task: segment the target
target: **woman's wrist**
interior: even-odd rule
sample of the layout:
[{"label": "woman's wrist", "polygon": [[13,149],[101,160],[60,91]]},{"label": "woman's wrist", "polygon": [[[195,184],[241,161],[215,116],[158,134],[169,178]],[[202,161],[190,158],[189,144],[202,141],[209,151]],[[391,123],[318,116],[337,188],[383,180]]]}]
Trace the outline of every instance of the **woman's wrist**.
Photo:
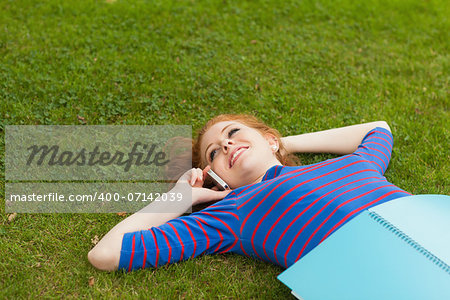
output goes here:
[{"label": "woman's wrist", "polygon": [[287,136],[285,137],[281,137],[281,142],[286,152],[286,154],[291,154],[292,152],[292,151],[289,139],[290,137],[291,136]]},{"label": "woman's wrist", "polygon": [[177,200],[178,199],[182,199],[180,201],[176,201],[184,208],[189,209],[189,207],[195,205],[196,201],[195,200],[195,195],[194,195],[192,186],[190,186],[190,184],[186,182],[179,182],[167,193],[176,195]]},{"label": "woman's wrist", "polygon": [[286,151],[288,155],[289,154],[308,152],[311,148],[306,146],[312,144],[308,140],[308,134],[299,134],[301,135],[281,137],[281,140]]}]

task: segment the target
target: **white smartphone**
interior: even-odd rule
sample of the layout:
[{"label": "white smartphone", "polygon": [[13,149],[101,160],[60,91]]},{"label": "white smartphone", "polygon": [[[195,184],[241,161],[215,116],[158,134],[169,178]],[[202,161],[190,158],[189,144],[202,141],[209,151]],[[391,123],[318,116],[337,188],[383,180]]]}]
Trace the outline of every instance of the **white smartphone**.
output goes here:
[{"label": "white smartphone", "polygon": [[207,171],[207,174],[211,177],[213,181],[220,190],[226,190],[230,189],[230,188],[226,182],[222,179],[214,172],[211,169]]}]

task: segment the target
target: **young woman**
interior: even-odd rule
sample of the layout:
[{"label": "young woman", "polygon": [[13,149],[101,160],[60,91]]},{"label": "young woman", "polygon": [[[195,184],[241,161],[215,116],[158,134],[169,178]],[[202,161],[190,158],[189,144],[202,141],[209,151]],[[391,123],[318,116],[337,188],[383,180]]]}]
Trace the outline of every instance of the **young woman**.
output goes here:
[{"label": "young woman", "polygon": [[[343,225],[365,209],[410,194],[388,182],[383,175],[388,165],[391,155],[393,140],[388,124],[383,121],[362,124],[282,138],[278,132],[249,115],[219,115],[208,122],[201,130],[193,147],[193,165],[197,167],[183,174],[171,192],[178,192],[187,181],[192,187],[192,205],[223,199],[202,210],[186,216],[180,216],[189,209],[190,203],[172,207],[172,213],[157,213],[167,203],[155,202],[116,225],[88,254],[89,261],[97,268],[103,270],[130,270],[148,267],[157,267],[206,254],[233,252],[270,262],[287,268],[305,255]],[[294,154],[301,152],[322,152],[340,154],[344,156],[305,166],[297,166]],[[206,177],[206,171],[210,168],[232,188],[227,191],[203,188]]]}]

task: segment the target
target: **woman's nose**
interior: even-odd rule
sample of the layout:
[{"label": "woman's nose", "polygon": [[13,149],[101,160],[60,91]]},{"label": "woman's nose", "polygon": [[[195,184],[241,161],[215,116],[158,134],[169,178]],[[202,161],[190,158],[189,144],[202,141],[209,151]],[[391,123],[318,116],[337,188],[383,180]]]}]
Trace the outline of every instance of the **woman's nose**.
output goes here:
[{"label": "woman's nose", "polygon": [[228,151],[230,147],[231,144],[232,146],[234,142],[233,141],[229,139],[225,139],[223,142],[222,147],[224,151]]}]

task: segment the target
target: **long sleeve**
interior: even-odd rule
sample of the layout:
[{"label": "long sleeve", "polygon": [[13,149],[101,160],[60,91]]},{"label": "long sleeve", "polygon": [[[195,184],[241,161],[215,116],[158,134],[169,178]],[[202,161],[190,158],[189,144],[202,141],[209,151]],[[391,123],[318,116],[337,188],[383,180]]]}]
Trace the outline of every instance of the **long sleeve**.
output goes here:
[{"label": "long sleeve", "polygon": [[374,165],[375,168],[383,175],[387,168],[391,157],[393,145],[393,137],[391,133],[387,130],[380,127],[376,127],[367,133],[358,147],[354,154],[362,157]]},{"label": "long sleeve", "polygon": [[193,213],[188,216],[183,216],[169,221],[162,225],[145,230],[128,233],[123,236],[119,268],[128,271],[141,268],[156,267],[189,259],[204,254],[224,253],[228,252],[234,248],[238,242],[239,226],[239,218],[236,209],[236,203],[234,199],[229,199],[225,199],[214,204],[198,212]]}]

